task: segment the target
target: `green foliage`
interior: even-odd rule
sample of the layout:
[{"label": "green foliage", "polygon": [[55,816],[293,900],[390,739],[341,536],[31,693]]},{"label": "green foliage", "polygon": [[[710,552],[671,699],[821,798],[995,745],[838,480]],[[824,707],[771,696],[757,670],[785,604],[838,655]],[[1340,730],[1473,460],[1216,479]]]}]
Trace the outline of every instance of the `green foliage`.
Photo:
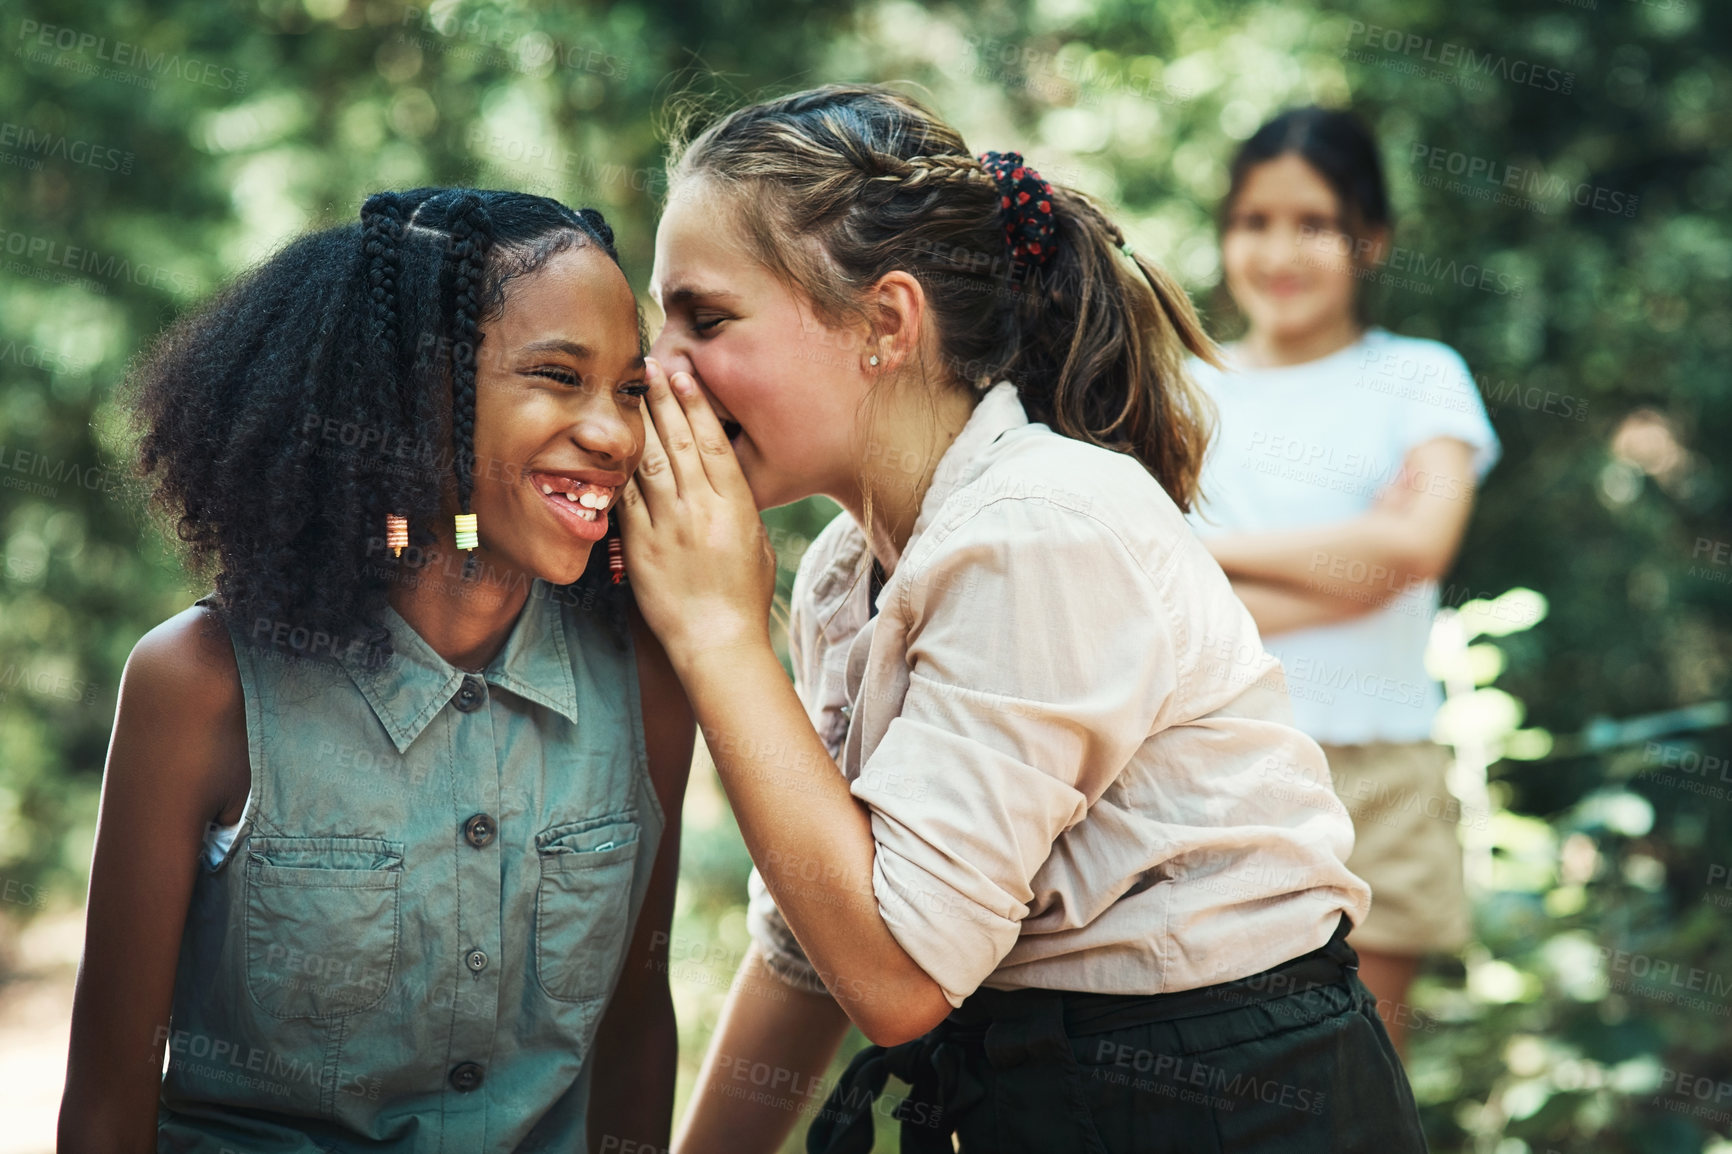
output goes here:
[{"label": "green foliage", "polygon": [[[1231,149],[1267,115],[1296,102],[1353,103],[1380,131],[1397,209],[1401,275],[1374,289],[1374,313],[1392,330],[1448,341],[1474,369],[1505,447],[1445,595],[1449,604],[1527,586],[1550,603],[1543,623],[1493,639],[1487,670],[1529,726],[1492,770],[1493,887],[1477,908],[1477,939],[1459,966],[1440,965],[1421,983],[1412,1069],[1435,1149],[1696,1152],[1727,1129],[1726,1098],[1698,1096],[1731,1085],[1732,935],[1727,935],[1732,730],[1702,713],[1695,729],[1616,730],[1599,722],[1728,699],[1732,528],[1722,448],[1732,440],[1729,96],[1732,11],[1704,0],[1525,0],[1492,6],[1417,0],[1334,0],[1317,8],[1223,0],[999,0],[984,7],[710,3],[404,5],[394,0],[263,0],[254,7],[63,0],[12,7],[0,22],[0,205],[0,882],[80,892],[103,753],[125,655],[139,635],[202,592],[129,488],[130,439],[115,390],[128,360],[174,315],[305,227],[353,216],[367,190],[434,182],[526,187],[607,211],[634,284],[646,283],[661,174],[658,117],[676,91],[730,98],[835,79],[911,79],[981,148],[1018,148],[1048,175],[1114,204],[1134,244],[1179,272],[1225,335],[1234,323],[1219,294],[1213,216]],[[694,785],[677,938],[725,947],[675,970],[690,1071],[745,938],[739,909],[747,861],[712,778]],[[835,510],[815,501],[769,514],[788,579],[801,549]]]}]

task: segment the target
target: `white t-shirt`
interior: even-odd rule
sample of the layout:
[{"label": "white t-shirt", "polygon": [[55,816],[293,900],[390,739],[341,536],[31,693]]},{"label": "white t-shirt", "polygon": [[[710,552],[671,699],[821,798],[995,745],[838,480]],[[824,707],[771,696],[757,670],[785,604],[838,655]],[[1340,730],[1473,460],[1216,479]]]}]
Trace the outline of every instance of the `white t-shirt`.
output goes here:
[{"label": "white t-shirt", "polygon": [[[1367,511],[1381,491],[1398,478],[1407,452],[1434,437],[1454,437],[1472,446],[1474,475],[1482,478],[1499,457],[1500,446],[1467,365],[1455,351],[1437,341],[1399,336],[1374,327],[1353,345],[1311,362],[1270,369],[1238,369],[1229,349],[1227,374],[1194,360],[1189,371],[1219,407],[1219,423],[1202,471],[1203,499],[1189,517],[1199,535],[1287,530],[1351,519]],[[1405,584],[1320,555],[1315,570],[1319,589],[1400,589],[1399,595],[1377,610],[1341,623],[1277,634],[1263,642],[1283,662],[1297,726],[1325,744],[1427,740],[1441,696],[1422,660],[1439,599],[1435,581]],[[1418,489],[1429,483],[1418,476],[1407,481]]]}]

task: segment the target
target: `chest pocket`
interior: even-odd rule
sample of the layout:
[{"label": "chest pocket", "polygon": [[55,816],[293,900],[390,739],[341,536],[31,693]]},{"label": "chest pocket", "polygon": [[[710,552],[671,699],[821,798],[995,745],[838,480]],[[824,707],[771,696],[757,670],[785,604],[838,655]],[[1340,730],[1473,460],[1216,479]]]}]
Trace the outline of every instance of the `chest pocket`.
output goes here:
[{"label": "chest pocket", "polygon": [[247,849],[246,979],[252,999],[267,1013],[280,1019],[335,1019],[373,1007],[385,998],[396,963],[399,923],[398,899],[402,870],[403,844],[369,838],[333,837],[252,837]]},{"label": "chest pocket", "polygon": [[586,1002],[604,997],[611,987],[615,970],[625,949],[640,830],[635,815],[628,813],[555,825],[535,835],[541,873],[536,904],[535,953],[537,981],[549,997],[562,1002]]}]

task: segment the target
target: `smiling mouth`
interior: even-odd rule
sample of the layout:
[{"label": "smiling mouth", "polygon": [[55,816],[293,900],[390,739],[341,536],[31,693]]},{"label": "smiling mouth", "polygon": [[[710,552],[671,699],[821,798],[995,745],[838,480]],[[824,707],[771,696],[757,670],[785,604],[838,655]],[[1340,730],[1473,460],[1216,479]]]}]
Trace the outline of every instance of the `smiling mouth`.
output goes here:
[{"label": "smiling mouth", "polygon": [[527,478],[542,500],[571,532],[580,539],[592,542],[600,539],[608,530],[606,511],[617,495],[617,487],[590,482],[563,475],[537,472],[529,474]]}]

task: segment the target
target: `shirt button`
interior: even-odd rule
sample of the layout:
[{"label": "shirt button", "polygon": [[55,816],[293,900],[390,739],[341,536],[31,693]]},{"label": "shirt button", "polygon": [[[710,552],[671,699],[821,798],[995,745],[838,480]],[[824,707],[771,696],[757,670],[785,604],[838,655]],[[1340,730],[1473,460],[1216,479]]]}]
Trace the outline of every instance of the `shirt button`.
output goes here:
[{"label": "shirt button", "polygon": [[486,701],[485,683],[480,678],[470,675],[465,677],[454,699],[455,706],[462,712],[472,712],[481,707]]},{"label": "shirt button", "polygon": [[488,955],[482,950],[478,948],[470,950],[465,956],[465,963],[472,972],[479,973],[488,965]]},{"label": "shirt button", "polygon": [[450,1072],[448,1080],[453,1089],[463,1093],[471,1092],[480,1086],[484,1077],[483,1068],[478,1064],[471,1062],[464,1062],[454,1067]]},{"label": "shirt button", "polygon": [[464,823],[464,837],[474,848],[484,848],[492,842],[496,834],[496,825],[490,815],[483,813],[474,815]]}]

